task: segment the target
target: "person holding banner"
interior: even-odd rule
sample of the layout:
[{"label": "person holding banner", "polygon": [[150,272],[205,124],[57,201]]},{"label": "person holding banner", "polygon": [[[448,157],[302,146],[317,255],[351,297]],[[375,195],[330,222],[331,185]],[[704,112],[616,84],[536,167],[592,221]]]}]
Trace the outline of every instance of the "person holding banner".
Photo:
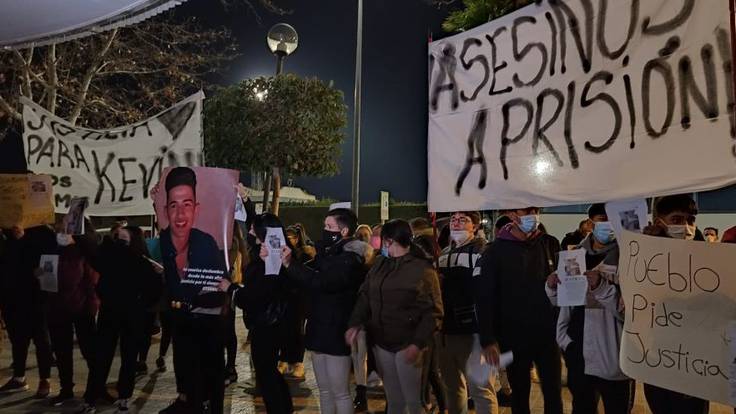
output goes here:
[{"label": "person holding banner", "polygon": [[323,233],[316,259],[307,266],[293,259],[291,247],[282,248],[282,261],[290,280],[295,284],[305,289],[310,295],[311,303],[306,330],[306,348],[311,351],[314,371],[320,393],[320,405],[324,413],[351,414],[354,408],[349,389],[349,379],[351,364],[351,348],[344,340],[344,334],[348,326],[348,320],[355,304],[358,290],[364,279],[367,270],[365,265],[372,251],[369,245],[353,237],[357,224],[357,218],[354,212],[348,209],[339,208],[329,211],[324,221]]},{"label": "person holding banner", "polygon": [[382,376],[387,400],[387,412],[394,413],[424,414],[425,410],[422,399],[422,363],[429,345],[440,326],[443,315],[442,301],[437,273],[423,251],[412,242],[412,230],[408,222],[398,219],[387,222],[382,229],[383,256],[377,258],[360,289],[357,300],[348,324],[349,328],[345,334],[345,340],[350,345],[354,344],[360,331],[365,329],[374,344],[374,354]]},{"label": "person holding banner", "polygon": [[[643,233],[651,236],[664,237],[687,240],[695,239],[696,229],[695,222],[698,210],[694,200],[687,194],[660,197],[655,202],[653,212],[653,224],[645,228]],[[707,414],[709,410],[709,401],[644,383],[644,391],[647,402],[653,414]]]},{"label": "person holding banner", "polygon": [[[174,367],[179,397],[160,413],[199,412],[208,405],[212,414],[221,414],[224,409],[224,390],[225,368],[224,359],[225,337],[225,319],[222,315],[222,308],[226,303],[227,295],[216,287],[219,282],[227,279],[227,265],[224,254],[211,234],[194,227],[202,207],[197,198],[198,182],[194,169],[187,167],[176,167],[169,170],[163,178],[165,197],[162,205],[155,204],[160,224],[165,217],[168,226],[161,231],[160,238],[166,288],[173,313],[174,327],[173,331]],[[235,206],[234,193],[232,201],[226,196],[216,200],[209,200],[212,204],[206,207],[219,211],[224,205]],[[204,182],[208,185],[215,185],[214,179],[218,179],[217,170],[202,169]],[[226,230],[232,226],[233,213],[230,209],[230,216],[225,219]],[[159,185],[152,189],[153,200],[159,199]]]},{"label": "person holding banner", "polygon": [[[474,348],[479,348],[477,319],[475,315],[475,299],[473,295],[473,271],[485,246],[485,241],[475,236],[480,223],[480,212],[454,212],[449,220],[451,245],[443,250],[439,260],[439,268],[444,310],[444,317],[442,329],[442,338],[438,341],[441,373],[446,386],[449,414],[468,414],[468,389],[478,413],[498,413],[498,404],[491,377],[485,383],[476,383],[467,373],[466,367]],[[479,359],[472,363],[480,363]]]},{"label": "person holding banner", "polygon": [[512,391],[512,413],[517,414],[530,414],[530,395],[531,383],[530,372],[533,362],[539,372],[544,399],[544,414],[562,414],[560,353],[555,338],[555,324],[553,308],[545,292],[544,282],[556,267],[557,255],[560,249],[559,244],[555,238],[539,231],[539,208],[529,207],[520,209],[503,211],[512,221],[500,230],[496,240],[486,248],[474,273],[475,299],[481,345],[486,360],[498,366],[501,352],[513,351],[513,362],[507,369]]},{"label": "person holding banner", "polygon": [[[589,287],[587,305],[572,307],[565,306],[561,308],[557,324],[557,340],[563,352],[568,372],[568,385],[573,397],[573,414],[596,413],[598,402],[602,398],[606,414],[628,414],[632,403],[634,382],[621,371],[619,360],[621,337],[624,319],[623,310],[619,305],[621,297],[618,277],[619,249],[603,203],[592,204],[588,210],[589,219],[594,223],[593,232],[584,239],[578,247],[584,249]],[[546,289],[551,301],[557,303],[557,288],[560,282],[556,272],[549,276]]]},{"label": "person holding banner", "polygon": [[0,309],[6,326],[12,349],[12,357],[13,377],[0,388],[0,395],[28,390],[26,379],[26,362],[31,339],[35,346],[40,379],[36,396],[43,399],[49,395],[52,358],[46,316],[43,305],[45,293],[41,291],[38,277],[41,255],[54,252],[56,248],[56,239],[53,230],[46,226],[37,226],[27,229],[15,227],[6,232],[9,236],[0,262],[0,266],[3,270],[0,274]]}]

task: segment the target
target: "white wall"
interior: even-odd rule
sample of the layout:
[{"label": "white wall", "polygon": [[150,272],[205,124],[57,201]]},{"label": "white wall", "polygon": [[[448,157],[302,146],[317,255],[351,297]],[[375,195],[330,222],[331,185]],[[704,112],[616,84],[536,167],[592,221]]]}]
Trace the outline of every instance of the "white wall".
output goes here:
[{"label": "white wall", "polygon": [[[541,221],[547,229],[548,233],[556,237],[561,241],[565,234],[577,229],[579,222],[588,217],[584,214],[543,214],[541,216]],[[719,237],[726,230],[731,227],[736,226],[736,214],[701,214],[697,216],[696,223],[701,230],[707,227],[714,227],[719,229]]]}]

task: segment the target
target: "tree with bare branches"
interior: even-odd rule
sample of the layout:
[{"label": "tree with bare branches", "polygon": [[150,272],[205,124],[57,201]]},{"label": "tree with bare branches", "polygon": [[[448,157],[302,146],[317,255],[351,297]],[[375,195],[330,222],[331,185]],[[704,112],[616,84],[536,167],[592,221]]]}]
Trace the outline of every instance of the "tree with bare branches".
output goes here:
[{"label": "tree with bare branches", "polygon": [[[136,25],[45,47],[0,52],[0,120],[5,115],[20,121],[22,116],[19,100],[21,96],[28,98],[60,117],[80,126],[92,128],[105,128],[133,123],[154,115],[200,89],[206,88],[213,75],[237,56],[237,46],[229,31],[223,28],[203,28],[195,18],[181,18],[172,11]],[[246,6],[257,17],[256,4],[273,13],[287,13],[271,0],[220,0],[225,7]]]}]

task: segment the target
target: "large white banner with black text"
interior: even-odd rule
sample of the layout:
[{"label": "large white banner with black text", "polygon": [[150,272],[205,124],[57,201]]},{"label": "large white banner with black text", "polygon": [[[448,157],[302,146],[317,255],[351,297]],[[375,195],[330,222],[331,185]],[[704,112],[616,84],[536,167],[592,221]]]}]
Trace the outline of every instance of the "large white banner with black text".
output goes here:
[{"label": "large white banner with black text", "polygon": [[514,13],[458,35],[430,44],[428,176],[429,185],[428,202],[431,211],[444,211],[576,204],[714,189],[736,182],[736,128],[733,117],[733,79],[729,0],[573,0],[561,1],[541,0]]},{"label": "large white banner with black text", "polygon": [[28,168],[38,174],[43,173],[53,176],[56,213],[67,213],[72,197],[89,197],[89,206],[85,213],[94,216],[120,216],[153,214],[152,202],[149,196],[149,189],[158,182],[163,168],[177,165],[196,166],[201,165],[202,151],[202,101],[205,95],[201,92],[182,101],[165,111],[141,123],[100,131],[77,127],[55,116],[29,100],[23,98],[24,147]]}]

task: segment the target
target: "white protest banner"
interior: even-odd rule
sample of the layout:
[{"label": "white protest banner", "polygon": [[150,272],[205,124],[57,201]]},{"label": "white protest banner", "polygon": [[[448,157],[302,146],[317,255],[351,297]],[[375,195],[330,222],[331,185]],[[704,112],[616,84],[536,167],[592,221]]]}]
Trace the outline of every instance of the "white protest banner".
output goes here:
[{"label": "white protest banner", "polygon": [[48,174],[53,177],[56,213],[66,213],[73,197],[88,197],[89,205],[86,214],[97,216],[153,215],[152,201],[149,196],[149,189],[158,182],[163,168],[178,165],[196,166],[201,164],[202,144],[201,132],[202,126],[201,108],[204,94],[200,92],[182,101],[165,111],[141,123],[105,130],[92,130],[74,126],[68,122],[55,116],[29,100],[22,98],[24,131],[23,137],[27,167],[35,172]]},{"label": "white protest banner", "polygon": [[[735,182],[736,130],[733,116],[733,81],[729,5],[727,1],[665,0],[542,0],[499,19],[451,37],[433,42],[429,51],[428,196],[429,210],[440,212],[578,204],[716,189]],[[690,169],[696,159],[709,159]]]},{"label": "white protest banner", "polygon": [[736,319],[736,270],[732,264],[736,246],[653,237],[623,230],[619,241],[620,249],[619,274],[625,310],[625,323],[622,339],[620,364],[625,374],[638,381],[716,402],[731,404],[729,383],[732,362],[730,328]]}]

